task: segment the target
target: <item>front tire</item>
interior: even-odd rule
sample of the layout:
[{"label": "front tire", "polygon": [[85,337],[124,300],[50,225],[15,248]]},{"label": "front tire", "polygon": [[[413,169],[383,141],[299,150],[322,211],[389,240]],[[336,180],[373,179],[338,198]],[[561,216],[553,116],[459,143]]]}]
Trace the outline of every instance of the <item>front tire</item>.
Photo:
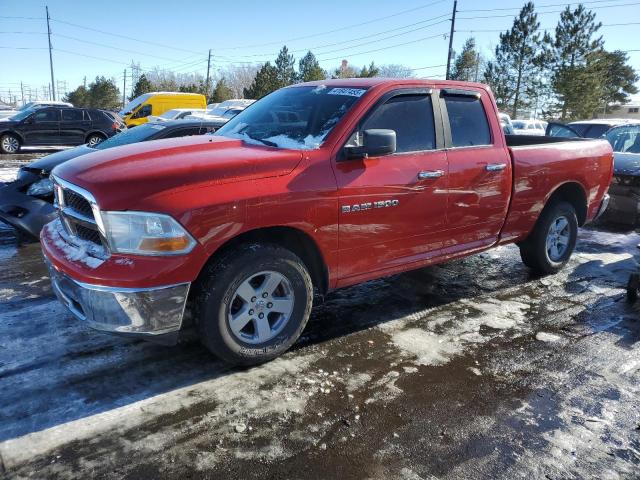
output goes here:
[{"label": "front tire", "polygon": [[569,202],[559,201],[549,205],[543,211],[530,235],[520,246],[521,258],[526,265],[538,273],[549,274],[558,272],[569,260],[575,247],[577,239],[578,225],[575,208]]},{"label": "front tire", "polygon": [[305,265],[294,253],[280,246],[267,244],[243,244],[229,251],[205,268],[198,283],[194,301],[194,316],[203,344],[215,355],[230,363],[238,365],[254,365],[268,361],[280,355],[290,348],[300,336],[309,318],[313,299],[313,288],[311,278]]},{"label": "front tire", "polygon": [[14,154],[19,152],[21,145],[20,139],[16,136],[12,134],[5,134],[0,137],[0,150],[5,154]]}]

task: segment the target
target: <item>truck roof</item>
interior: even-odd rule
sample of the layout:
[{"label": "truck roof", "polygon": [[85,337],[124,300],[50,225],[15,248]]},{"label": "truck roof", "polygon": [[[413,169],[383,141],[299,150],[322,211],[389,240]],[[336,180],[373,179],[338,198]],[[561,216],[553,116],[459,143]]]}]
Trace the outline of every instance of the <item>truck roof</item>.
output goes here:
[{"label": "truck roof", "polygon": [[434,79],[424,79],[408,78],[404,79],[379,77],[361,78],[331,79],[291,85],[292,87],[307,86],[313,86],[322,85],[340,87],[370,87],[387,84],[402,85],[404,84],[413,86],[422,84],[426,86],[443,85],[454,87],[463,87],[468,86],[478,87],[484,89],[488,88],[485,84],[470,82]]}]

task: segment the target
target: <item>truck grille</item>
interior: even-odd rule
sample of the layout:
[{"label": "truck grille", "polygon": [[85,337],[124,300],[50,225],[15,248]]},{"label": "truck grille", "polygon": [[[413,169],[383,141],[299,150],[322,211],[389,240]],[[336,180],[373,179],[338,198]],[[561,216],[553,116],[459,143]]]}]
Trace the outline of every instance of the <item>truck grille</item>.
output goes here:
[{"label": "truck grille", "polygon": [[95,204],[95,200],[91,194],[83,189],[60,179],[52,176],[54,182],[55,204],[68,241],[79,246],[83,242],[87,247],[87,253],[98,258],[104,258],[108,256],[106,246],[100,233],[93,211],[92,204]]}]

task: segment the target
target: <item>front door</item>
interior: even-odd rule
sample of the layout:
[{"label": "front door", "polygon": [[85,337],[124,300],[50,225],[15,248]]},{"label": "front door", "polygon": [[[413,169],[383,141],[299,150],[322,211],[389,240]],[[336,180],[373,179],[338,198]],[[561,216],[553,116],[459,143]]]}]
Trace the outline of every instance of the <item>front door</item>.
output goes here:
[{"label": "front door", "polygon": [[448,250],[455,251],[485,246],[494,243],[497,239],[504,223],[508,207],[512,178],[511,161],[499,126],[496,120],[493,134],[486,112],[493,112],[492,102],[483,91],[444,89],[441,96],[441,103],[445,132],[449,170],[447,221],[450,234],[447,244]]},{"label": "front door", "polygon": [[60,124],[60,108],[40,108],[32,116],[25,120],[23,129],[25,141],[25,145],[60,145],[60,134],[59,130]]},{"label": "front door", "polygon": [[396,132],[397,148],[395,153],[387,156],[348,160],[339,156],[335,164],[339,199],[339,275],[343,283],[368,273],[397,269],[408,263],[420,261],[443,246],[447,197],[447,161],[445,151],[441,148],[442,132],[440,120],[434,121],[433,94],[425,89],[400,89],[385,95],[368,113],[352,135],[346,145],[358,145],[364,131],[370,129],[390,129]]}]

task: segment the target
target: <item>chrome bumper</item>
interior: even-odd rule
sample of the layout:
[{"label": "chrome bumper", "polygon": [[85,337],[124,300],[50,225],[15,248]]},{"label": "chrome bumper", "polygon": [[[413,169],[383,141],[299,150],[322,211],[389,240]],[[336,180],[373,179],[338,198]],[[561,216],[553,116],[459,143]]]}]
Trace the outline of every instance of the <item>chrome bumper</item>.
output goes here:
[{"label": "chrome bumper", "polygon": [[138,337],[164,344],[176,344],[182,324],[190,283],[151,288],[138,289],[109,287],[77,282],[57,269],[44,257],[50,273],[53,290],[59,299],[74,316],[96,330],[129,336]]}]

